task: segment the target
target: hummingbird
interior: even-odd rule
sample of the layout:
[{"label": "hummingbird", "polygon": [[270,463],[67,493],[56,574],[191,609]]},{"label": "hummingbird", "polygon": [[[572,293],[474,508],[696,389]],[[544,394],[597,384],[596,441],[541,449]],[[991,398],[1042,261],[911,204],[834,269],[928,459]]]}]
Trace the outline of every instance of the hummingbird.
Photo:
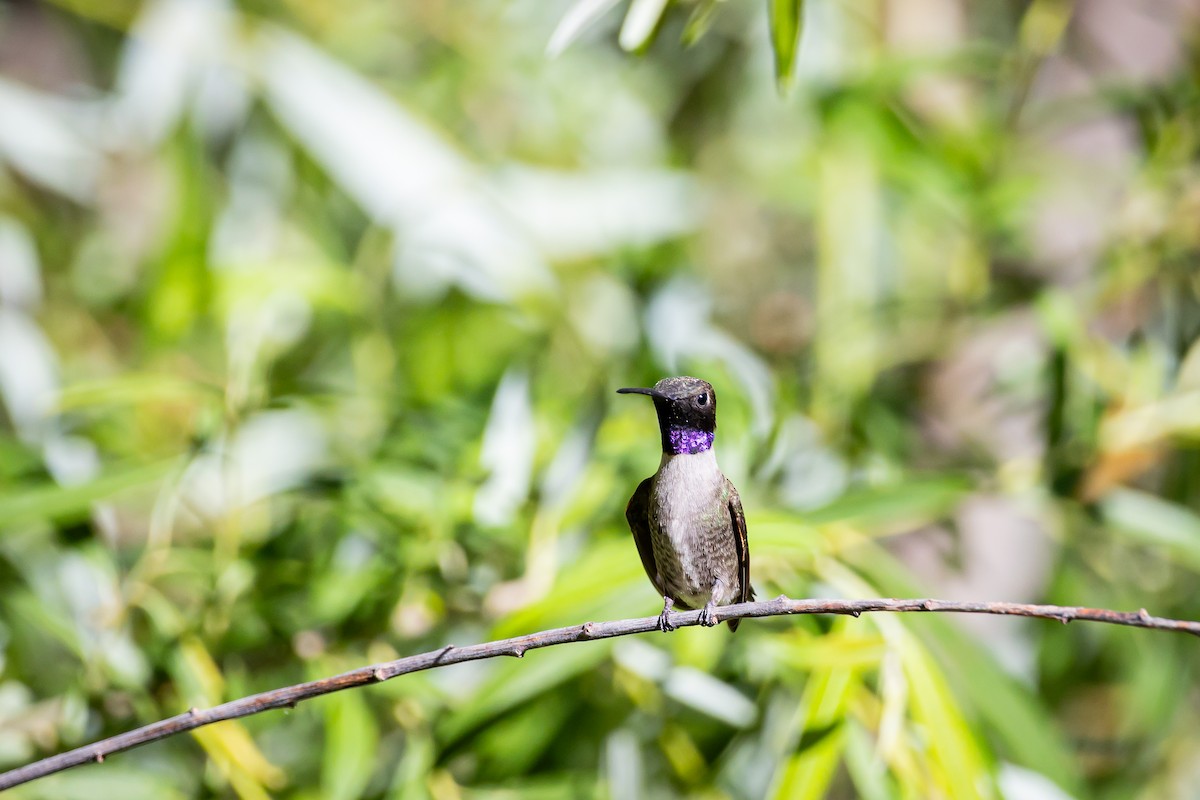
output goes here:
[{"label": "hummingbird", "polygon": [[[663,454],[657,473],[641,482],[627,505],[626,516],[645,572],[665,602],[657,624],[664,633],[675,629],[668,616],[675,605],[684,610],[701,608],[700,624],[710,627],[720,622],[716,607],[755,598],[749,578],[749,558],[745,517],[738,492],[718,466],[713,449],[716,425],[716,397],[712,386],[704,380],[687,376],[662,379],[651,388],[620,388],[617,393],[647,395],[653,399],[659,424]],[[731,630],[737,630],[738,618],[727,621]]]}]

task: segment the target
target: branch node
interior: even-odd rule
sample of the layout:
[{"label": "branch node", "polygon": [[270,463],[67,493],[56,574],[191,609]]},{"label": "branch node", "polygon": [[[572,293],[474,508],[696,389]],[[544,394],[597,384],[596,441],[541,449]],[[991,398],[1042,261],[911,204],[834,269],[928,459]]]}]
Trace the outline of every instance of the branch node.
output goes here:
[{"label": "branch node", "polygon": [[1146,622],[1151,622],[1151,616],[1148,612],[1146,608],[1141,608],[1138,612],[1138,617],[1141,621]]},{"label": "branch node", "polygon": [[187,713],[191,716],[195,717],[199,716],[200,712],[199,708],[194,706],[189,708]]},{"label": "branch node", "polygon": [[517,658],[523,658],[525,653],[525,649],[519,647],[515,647],[510,651],[510,655]]},{"label": "branch node", "polygon": [[930,599],[926,599],[921,605],[923,610],[929,612],[934,611],[936,605],[934,601]]},{"label": "branch node", "polygon": [[97,751],[94,756],[94,759],[97,764],[103,763],[105,757],[102,751]]},{"label": "branch node", "polygon": [[594,622],[585,622],[581,627],[580,637],[584,639],[591,639],[594,634],[596,626]]},{"label": "branch node", "polygon": [[378,682],[386,681],[386,675],[383,669],[380,667],[373,670],[372,675],[373,679]]},{"label": "branch node", "polygon": [[862,612],[857,609],[852,609],[849,611],[849,615],[856,619],[860,618]]}]

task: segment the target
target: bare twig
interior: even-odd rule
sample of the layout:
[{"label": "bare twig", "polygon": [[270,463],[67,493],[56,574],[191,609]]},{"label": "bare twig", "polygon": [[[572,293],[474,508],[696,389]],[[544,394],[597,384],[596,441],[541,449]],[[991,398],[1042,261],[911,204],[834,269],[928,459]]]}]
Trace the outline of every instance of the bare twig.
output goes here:
[{"label": "bare twig", "polygon": [[[458,648],[450,644],[440,649],[346,672],[335,676],[256,694],[206,709],[196,709],[0,774],[0,791],[88,762],[100,762],[115,753],[216,722],[257,714],[270,709],[291,708],[301,701],[336,691],[380,682],[405,674],[453,664],[499,656],[522,657],[527,651],[564,643],[611,638],[657,630],[657,616],[597,623],[592,622]],[[731,605],[719,608],[721,619],[776,616],[794,614],[834,614],[855,616],[871,612],[941,612],[987,614],[1044,618],[1067,623],[1078,620],[1186,633],[1200,636],[1200,622],[1153,617],[1144,609],[1128,613],[1103,609],[995,602],[956,602],[931,599],[795,600],[782,596],[772,600]],[[698,625],[699,611],[674,613],[671,621],[677,626]]]}]

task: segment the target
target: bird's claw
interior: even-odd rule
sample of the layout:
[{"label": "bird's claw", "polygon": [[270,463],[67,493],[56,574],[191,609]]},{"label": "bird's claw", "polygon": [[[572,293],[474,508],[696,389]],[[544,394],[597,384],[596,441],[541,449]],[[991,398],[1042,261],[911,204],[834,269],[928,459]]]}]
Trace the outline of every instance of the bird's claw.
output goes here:
[{"label": "bird's claw", "polygon": [[702,609],[699,616],[699,624],[706,627],[712,627],[718,624],[720,621],[716,612],[716,605],[710,600]]},{"label": "bird's claw", "polygon": [[668,597],[664,597],[664,606],[662,611],[658,618],[658,627],[660,631],[667,633],[675,630],[676,626],[670,621],[670,615],[674,602],[672,598]]}]

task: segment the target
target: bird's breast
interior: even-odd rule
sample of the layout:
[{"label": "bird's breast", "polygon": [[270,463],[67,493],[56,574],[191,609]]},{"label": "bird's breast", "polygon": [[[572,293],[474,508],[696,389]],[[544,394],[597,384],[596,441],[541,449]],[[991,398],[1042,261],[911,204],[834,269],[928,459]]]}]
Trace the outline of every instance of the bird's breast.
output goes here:
[{"label": "bird's breast", "polygon": [[720,497],[724,484],[724,477],[717,464],[713,450],[700,453],[672,455],[664,453],[653,487],[652,504],[659,513],[661,521],[668,523],[676,518],[686,519],[712,511],[712,506],[720,504]]},{"label": "bird's breast", "polygon": [[677,455],[665,454],[654,482],[650,500],[650,525],[656,562],[668,593],[686,605],[697,607],[710,597],[715,579],[720,578],[729,591],[736,591],[736,553],[727,503],[725,478],[719,469],[712,451]]}]

